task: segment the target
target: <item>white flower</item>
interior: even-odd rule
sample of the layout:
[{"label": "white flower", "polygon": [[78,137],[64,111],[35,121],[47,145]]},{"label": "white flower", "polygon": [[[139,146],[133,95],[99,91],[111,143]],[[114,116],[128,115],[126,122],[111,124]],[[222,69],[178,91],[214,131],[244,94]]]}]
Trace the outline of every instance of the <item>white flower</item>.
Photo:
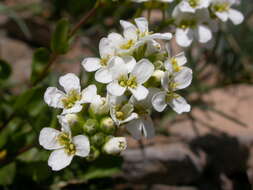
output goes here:
[{"label": "white flower", "polygon": [[110,114],[112,119],[113,119],[117,126],[130,121],[137,118],[138,116],[137,114],[133,112],[134,110],[133,104],[132,103],[128,101],[126,96],[110,96]]},{"label": "white flower", "polygon": [[107,97],[99,97],[99,101],[97,101],[93,103],[91,103],[90,108],[91,109],[93,113],[101,115],[106,114],[109,112],[109,95],[105,96]]},{"label": "white flower", "polygon": [[156,111],[161,112],[169,105],[171,106],[173,110],[179,114],[190,111],[190,106],[183,97],[182,98],[179,94],[175,93],[175,91],[186,88],[187,87],[191,84],[192,78],[192,70],[186,67],[181,67],[183,68],[179,71],[174,73],[166,72],[163,78],[162,83],[164,90],[154,95],[153,99],[152,97],[152,102],[153,106]]},{"label": "white flower", "polygon": [[205,43],[211,40],[212,38],[212,33],[210,29],[207,25],[209,17],[209,15],[208,10],[204,9],[199,10],[194,13],[186,13],[182,12],[176,7],[173,12],[173,17],[175,18],[175,22],[177,26],[176,33],[175,35],[177,44],[183,47],[187,47],[190,46],[194,39],[198,40],[201,43]]},{"label": "white flower", "polygon": [[119,96],[123,95],[126,90],[132,91],[131,92],[137,100],[141,100],[145,98],[148,94],[148,91],[143,85],[152,75],[154,71],[154,67],[153,65],[149,60],[145,59],[140,60],[134,67],[130,73],[129,69],[127,64],[125,64],[124,60],[119,57],[115,57],[115,58],[113,62],[114,65],[111,70],[112,74],[113,80],[110,84],[107,85],[107,91],[111,94],[115,96]]},{"label": "white flower", "polygon": [[107,141],[103,148],[104,151],[108,154],[116,155],[119,154],[126,149],[127,145],[126,138],[124,137],[115,137],[111,138],[108,142]]},{"label": "white flower", "polygon": [[138,118],[135,119],[127,123],[125,126],[128,131],[135,139],[139,140],[143,136],[146,138],[153,138],[155,135],[155,130],[153,124],[153,122],[150,116],[150,115],[152,108],[152,99],[155,94],[159,91],[159,89],[151,88],[149,89],[149,93],[146,99],[141,101],[137,101],[133,96],[130,98],[130,102],[134,105],[135,111],[138,115]]},{"label": "white flower", "polygon": [[74,156],[87,157],[90,151],[90,144],[87,136],[81,135],[79,135],[72,138],[71,133],[64,131],[59,131],[55,129],[51,128],[43,128],[40,133],[39,138],[39,142],[41,146],[48,150],[54,150],[50,155],[49,159],[48,160],[48,165],[53,169],[51,170],[57,171],[62,169],[68,166],[71,162]]},{"label": "white flower", "polygon": [[165,68],[169,73],[178,72],[182,69],[183,65],[185,65],[187,61],[187,59],[184,52],[181,52],[173,56],[171,56],[171,50],[168,44],[167,43],[166,49],[168,53],[168,59],[164,62],[164,66]]},{"label": "white flower", "polygon": [[63,109],[63,110],[62,114],[75,113],[80,112],[82,109],[82,104],[86,103],[90,103],[94,102],[98,100],[97,89],[95,85],[90,85],[82,91],[81,92],[80,82],[79,78],[74,74],[70,73],[63,76],[59,78],[59,83],[64,89],[65,93],[61,91],[54,87],[48,87],[44,95],[44,99],[46,103],[50,106],[55,108],[59,108]]},{"label": "white flower", "polygon": [[198,9],[208,8],[209,4],[210,4],[210,0],[183,0],[178,4],[178,9],[179,7],[180,11],[185,12],[195,13]]},{"label": "white flower", "polygon": [[123,20],[120,21],[120,23],[124,31],[124,34],[130,31],[128,30],[130,29],[132,30],[130,30],[132,34],[130,35],[136,36],[138,40],[144,41],[156,39],[169,40],[172,38],[172,34],[170,33],[153,33],[149,31],[148,22],[146,18],[144,17],[140,17],[135,19],[136,26],[130,22]]},{"label": "white flower", "polygon": [[244,18],[243,14],[239,11],[230,7],[234,4],[236,4],[236,0],[212,0],[211,5],[211,9],[214,14],[222,21],[225,22],[229,19],[233,22],[233,24],[237,25],[242,23],[244,19]]},{"label": "white flower", "polygon": [[95,75],[95,79],[99,82],[104,83],[109,83],[112,79],[109,70],[109,66],[111,58],[115,55],[115,49],[107,38],[103,38],[100,40],[99,47],[100,58],[90,57],[91,58],[86,58],[82,61],[82,65],[87,72],[92,72],[96,71]]}]

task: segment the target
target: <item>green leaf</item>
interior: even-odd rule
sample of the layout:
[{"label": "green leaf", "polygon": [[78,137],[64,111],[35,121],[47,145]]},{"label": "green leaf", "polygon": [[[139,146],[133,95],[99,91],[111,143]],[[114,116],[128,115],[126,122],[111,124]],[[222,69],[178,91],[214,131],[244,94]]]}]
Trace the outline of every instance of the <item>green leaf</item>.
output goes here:
[{"label": "green leaf", "polygon": [[8,185],[12,184],[13,180],[15,176],[16,170],[16,165],[15,163],[11,163],[7,165],[0,168],[0,184],[3,185]]},{"label": "green leaf", "polygon": [[24,110],[28,108],[29,108],[29,103],[30,105],[33,101],[33,97],[37,95],[37,92],[41,90],[41,88],[35,87],[30,89],[29,89],[21,94],[16,100],[14,106],[14,110],[18,112],[19,112],[19,111],[24,113]]},{"label": "green leaf", "polygon": [[70,25],[68,21],[69,20],[63,19],[58,22],[55,30],[52,37],[51,42],[51,47],[52,51],[58,54],[63,54],[67,52],[69,48],[69,36]]},{"label": "green leaf", "polygon": [[4,80],[8,79],[11,74],[11,72],[12,70],[10,65],[5,61],[0,59],[0,80]]},{"label": "green leaf", "polygon": [[48,63],[50,58],[50,51],[48,49],[44,48],[40,48],[36,50],[33,56],[32,66],[31,81],[34,82],[36,81]]}]

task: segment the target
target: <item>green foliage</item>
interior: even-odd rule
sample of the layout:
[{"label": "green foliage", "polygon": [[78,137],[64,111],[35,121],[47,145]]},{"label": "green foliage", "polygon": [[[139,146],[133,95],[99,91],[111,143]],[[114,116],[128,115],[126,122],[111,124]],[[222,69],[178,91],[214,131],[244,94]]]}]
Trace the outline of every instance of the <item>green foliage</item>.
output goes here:
[{"label": "green foliage", "polygon": [[0,167],[0,185],[8,185],[12,184],[15,176],[16,170],[16,164],[14,163],[10,163],[10,164]]},{"label": "green foliage", "polygon": [[4,80],[8,79],[11,74],[12,69],[11,68],[10,64],[9,64],[5,61],[0,59],[0,80]]},{"label": "green foliage", "polygon": [[44,48],[38,48],[34,53],[32,63],[32,67],[31,80],[33,84],[36,80],[38,80],[43,71],[49,62],[50,58],[50,51],[48,49]]},{"label": "green foliage", "polygon": [[59,54],[63,54],[67,52],[69,48],[69,37],[70,25],[68,20],[64,19],[61,19],[57,24],[54,32],[52,36],[51,43],[51,48],[54,53]]}]

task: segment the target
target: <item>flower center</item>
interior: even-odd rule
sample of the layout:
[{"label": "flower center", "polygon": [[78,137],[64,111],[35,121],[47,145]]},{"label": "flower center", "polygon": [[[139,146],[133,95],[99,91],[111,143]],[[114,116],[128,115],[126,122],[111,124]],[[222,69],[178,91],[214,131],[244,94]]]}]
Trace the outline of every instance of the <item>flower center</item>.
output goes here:
[{"label": "flower center", "polygon": [[111,57],[108,56],[101,58],[100,63],[102,67],[103,65],[103,67],[107,66],[108,62],[110,58]]},{"label": "flower center", "polygon": [[214,11],[217,12],[225,12],[229,10],[230,6],[231,5],[227,2],[223,2],[225,3],[218,3],[214,5],[213,6]]},{"label": "flower center", "polygon": [[173,75],[169,75],[169,79],[168,88],[169,90],[174,91],[174,90],[179,84],[175,82],[174,81],[173,77],[175,77]]},{"label": "flower center", "polygon": [[64,148],[65,152],[69,155],[74,155],[76,153],[76,149],[75,145],[71,142],[70,134],[65,132],[61,133],[60,133],[57,138],[58,141],[60,145],[64,146]]},{"label": "flower center", "polygon": [[118,146],[120,150],[125,150],[126,149],[126,145],[124,141],[119,141],[119,145]]},{"label": "flower center", "polygon": [[124,113],[121,111],[117,111],[116,114],[116,118],[119,120],[124,120]]},{"label": "flower center", "polygon": [[170,102],[174,99],[179,97],[180,96],[175,93],[171,91],[169,91],[168,93],[167,91],[166,98],[166,102]]},{"label": "flower center", "polygon": [[137,83],[136,78],[135,76],[131,76],[129,79],[127,76],[121,76],[118,81],[119,81],[119,85],[123,87],[126,87],[133,88],[133,89],[137,87]]},{"label": "flower center", "polygon": [[191,7],[196,8],[199,4],[200,0],[189,0],[188,2]]},{"label": "flower center", "polygon": [[190,28],[195,28],[197,24],[196,20],[192,20],[194,19],[190,20],[182,20],[179,25],[179,28],[185,29]]},{"label": "flower center", "polygon": [[76,90],[72,90],[68,92],[67,96],[62,99],[62,101],[64,108],[68,109],[72,108],[75,104],[76,102],[81,100],[81,96],[79,92]]},{"label": "flower center", "polygon": [[179,72],[181,70],[181,66],[178,65],[178,62],[176,58],[172,58],[171,61],[171,62],[173,69],[174,72]]},{"label": "flower center", "polygon": [[131,39],[132,40],[129,40],[125,43],[120,46],[120,48],[125,50],[129,49],[133,46],[135,45],[135,40]]},{"label": "flower center", "polygon": [[141,32],[138,28],[137,32],[139,37],[142,38],[151,34],[153,34],[153,32],[150,32],[147,30],[143,32]]}]

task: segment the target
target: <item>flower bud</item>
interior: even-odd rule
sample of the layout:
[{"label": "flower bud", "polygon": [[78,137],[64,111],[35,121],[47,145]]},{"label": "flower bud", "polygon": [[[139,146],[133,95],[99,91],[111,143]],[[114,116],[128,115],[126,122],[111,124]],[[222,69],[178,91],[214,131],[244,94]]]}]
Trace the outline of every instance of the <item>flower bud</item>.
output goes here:
[{"label": "flower bud", "polygon": [[88,157],[85,158],[89,161],[93,161],[97,158],[99,157],[100,153],[100,151],[93,146],[90,148],[90,152],[88,156]]},{"label": "flower bud", "polygon": [[94,119],[88,119],[83,126],[83,128],[84,132],[90,135],[94,134],[96,131],[98,126],[98,122]]},{"label": "flower bud", "polygon": [[162,78],[164,75],[164,71],[160,70],[155,70],[152,76],[153,76],[155,80],[160,82]]},{"label": "flower bud", "polygon": [[109,117],[106,117],[102,119],[101,122],[100,126],[102,131],[106,133],[110,133],[111,134],[115,131],[116,127],[113,120]]},{"label": "flower bud", "polygon": [[119,154],[124,150],[126,149],[127,145],[126,138],[124,137],[114,137],[112,138],[107,142],[106,143],[103,148],[103,149],[107,154],[111,154],[116,155],[114,154]]},{"label": "flower bud", "polygon": [[102,146],[100,145],[104,144],[105,139],[105,135],[101,132],[100,132],[98,133],[97,133],[91,137],[91,144],[95,146]]}]

